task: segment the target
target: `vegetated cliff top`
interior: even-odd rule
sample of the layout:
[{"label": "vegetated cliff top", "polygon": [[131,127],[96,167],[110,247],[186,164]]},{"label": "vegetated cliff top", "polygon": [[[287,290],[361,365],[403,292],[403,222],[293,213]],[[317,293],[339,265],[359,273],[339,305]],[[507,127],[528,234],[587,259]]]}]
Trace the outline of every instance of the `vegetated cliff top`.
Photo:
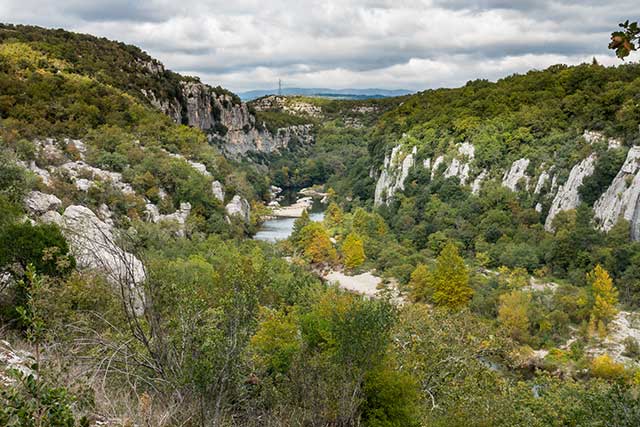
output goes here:
[{"label": "vegetated cliff top", "polygon": [[[180,82],[199,81],[198,77],[184,76],[164,68],[163,64],[136,46],[91,35],[71,32],[61,29],[48,29],[35,26],[4,24],[0,23],[0,43],[15,42],[22,42],[52,58],[59,59],[69,64],[69,72],[90,77],[98,81],[120,89],[146,102],[147,98],[143,91],[153,92],[158,99],[180,98]],[[235,103],[240,103],[239,97],[226,89],[217,86],[214,91],[231,95]]]},{"label": "vegetated cliff top", "polygon": [[384,115],[376,126],[376,141],[371,148],[372,153],[380,162],[384,151],[404,133],[408,133],[421,145],[430,145],[429,150],[438,150],[453,142],[469,141],[479,149],[481,160],[488,162],[498,159],[511,160],[520,156],[527,156],[540,148],[547,151],[558,149],[558,144],[548,139],[565,139],[569,135],[580,135],[585,129],[602,131],[609,136],[622,137],[629,146],[638,136],[638,123],[640,119],[640,107],[637,100],[640,95],[640,64],[627,64],[614,67],[605,67],[594,63],[575,66],[555,65],[544,70],[506,77],[494,83],[486,80],[471,81],[461,88],[428,90],[409,97],[401,105]]}]

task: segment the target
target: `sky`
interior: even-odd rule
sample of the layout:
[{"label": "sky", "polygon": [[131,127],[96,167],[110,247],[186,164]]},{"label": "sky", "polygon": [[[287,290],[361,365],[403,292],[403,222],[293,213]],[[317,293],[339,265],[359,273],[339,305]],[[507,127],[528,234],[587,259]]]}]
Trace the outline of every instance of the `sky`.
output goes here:
[{"label": "sky", "polygon": [[[237,92],[277,87],[278,79],[282,79],[284,87],[374,88],[421,90],[430,88],[459,86],[470,80],[482,78],[491,80],[532,69],[542,69],[557,63],[576,64],[590,61],[594,57],[602,64],[609,65],[621,63],[607,47],[610,34],[622,20],[640,20],[640,0],[619,0],[614,3],[600,0],[355,0],[145,0],[0,0],[0,18],[3,22],[29,24],[93,34],[137,45],[164,63],[166,67],[180,73],[199,76],[204,82],[225,87]],[[629,60],[639,61],[640,55],[634,54]]]}]

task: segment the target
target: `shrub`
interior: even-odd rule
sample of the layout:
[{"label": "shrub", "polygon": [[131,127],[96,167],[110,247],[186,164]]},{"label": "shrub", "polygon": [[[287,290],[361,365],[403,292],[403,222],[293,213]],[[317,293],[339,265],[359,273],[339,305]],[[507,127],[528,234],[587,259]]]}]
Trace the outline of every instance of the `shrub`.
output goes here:
[{"label": "shrub", "polygon": [[607,354],[600,355],[592,360],[590,369],[591,373],[594,377],[613,380],[622,378],[625,373],[624,365],[616,362]]}]

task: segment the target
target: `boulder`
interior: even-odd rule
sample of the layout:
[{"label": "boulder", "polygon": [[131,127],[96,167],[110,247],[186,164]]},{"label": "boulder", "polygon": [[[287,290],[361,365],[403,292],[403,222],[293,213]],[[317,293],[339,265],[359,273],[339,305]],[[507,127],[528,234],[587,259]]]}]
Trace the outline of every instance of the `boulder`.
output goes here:
[{"label": "boulder", "polygon": [[58,209],[61,205],[61,200],[54,195],[44,193],[37,191],[31,191],[25,199],[25,206],[30,213],[37,215],[41,215],[51,210]]},{"label": "boulder", "polygon": [[224,202],[225,193],[222,184],[218,181],[217,180],[212,182],[211,187],[212,193],[221,203]]},{"label": "boulder", "polygon": [[143,291],[141,286],[146,276],[144,267],[141,261],[132,254],[120,248],[116,242],[116,238],[110,225],[100,220],[93,211],[83,206],[71,205],[64,211],[63,215],[47,215],[41,220],[58,223],[68,241],[72,252],[80,269],[94,270],[102,272],[108,280],[117,287],[124,286],[132,301],[132,308],[137,315],[143,314],[144,302]]},{"label": "boulder", "polygon": [[250,206],[247,200],[236,194],[231,201],[225,207],[226,211],[229,216],[236,216],[242,218],[245,222],[249,222],[250,218]]},{"label": "boulder", "polygon": [[185,225],[192,208],[191,204],[187,202],[180,203],[180,208],[173,213],[165,215],[160,214],[158,207],[156,205],[149,203],[145,207],[146,220],[153,223],[168,222],[174,222],[179,226],[177,234],[182,237],[185,235]]}]

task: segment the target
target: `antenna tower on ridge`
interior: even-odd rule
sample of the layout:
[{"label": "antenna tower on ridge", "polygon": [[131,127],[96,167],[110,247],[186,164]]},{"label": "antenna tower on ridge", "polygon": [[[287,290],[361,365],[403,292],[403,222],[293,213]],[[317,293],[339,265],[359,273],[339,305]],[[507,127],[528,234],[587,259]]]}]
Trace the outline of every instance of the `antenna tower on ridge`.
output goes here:
[{"label": "antenna tower on ridge", "polygon": [[281,96],[282,96],[282,83],[281,79],[279,79],[278,86],[278,95]]}]

